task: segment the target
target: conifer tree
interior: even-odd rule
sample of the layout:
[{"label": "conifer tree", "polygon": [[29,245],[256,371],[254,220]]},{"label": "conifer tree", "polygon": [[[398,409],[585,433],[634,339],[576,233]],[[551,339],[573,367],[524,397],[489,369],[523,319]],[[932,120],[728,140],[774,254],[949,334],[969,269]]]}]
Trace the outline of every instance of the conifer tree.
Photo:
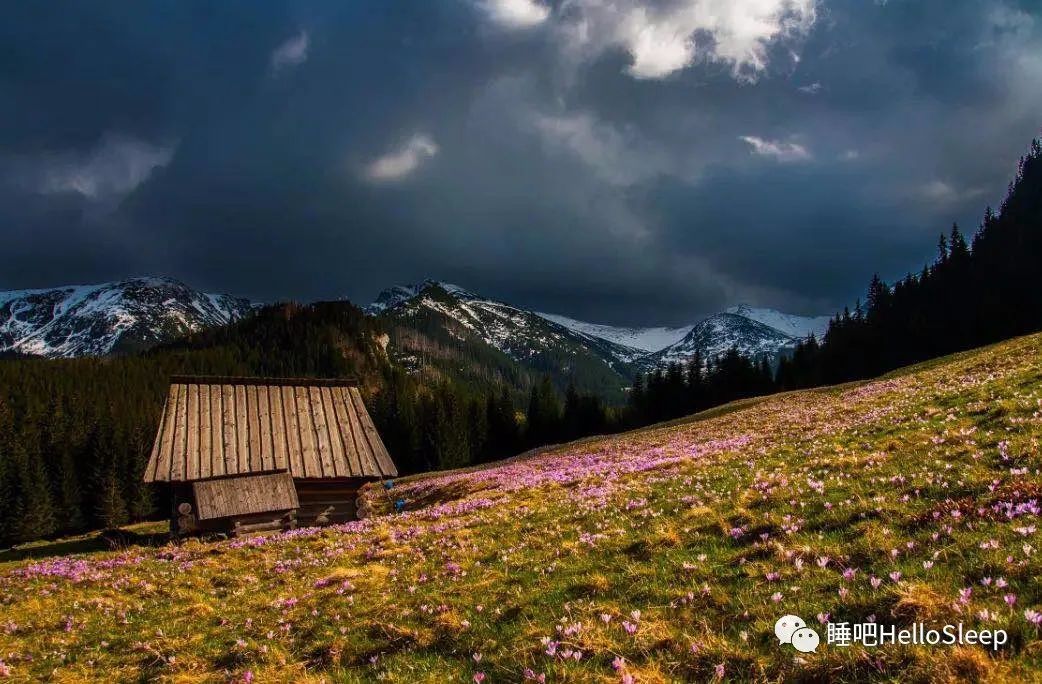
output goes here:
[{"label": "conifer tree", "polygon": [[115,469],[110,464],[96,475],[95,482],[95,512],[98,520],[104,528],[113,528],[128,522],[128,513],[119,477]]},{"label": "conifer tree", "polygon": [[23,447],[16,446],[14,450],[14,468],[13,489],[15,493],[12,506],[13,512],[11,523],[13,530],[12,537],[14,541],[30,541],[49,536],[59,529],[51,493],[42,459],[38,451],[28,451]]},{"label": "conifer tree", "polygon": [[12,543],[15,531],[12,525],[15,512],[14,507],[14,471],[12,451],[11,426],[6,404],[0,399],[0,549]]},{"label": "conifer tree", "polygon": [[467,404],[467,416],[466,420],[469,431],[468,440],[468,452],[467,463],[476,463],[481,461],[482,457],[486,452],[489,434],[489,425],[484,403],[478,397],[472,397]]},{"label": "conifer tree", "polygon": [[489,436],[483,460],[486,461],[504,457],[514,452],[518,446],[518,425],[513,401],[506,387],[502,387],[497,398],[490,394],[486,400],[487,423]]},{"label": "conifer tree", "polygon": [[701,351],[697,348],[692,356],[688,361],[686,373],[687,407],[692,412],[697,411],[704,407],[704,395],[705,393],[703,371],[703,361]]},{"label": "conifer tree", "polygon": [[949,252],[950,258],[954,261],[961,261],[969,256],[969,248],[956,223],[953,223],[949,239]]},{"label": "conifer tree", "polygon": [[552,443],[558,439],[561,420],[561,408],[560,403],[549,376],[544,376],[540,382],[534,385],[531,390],[527,418],[527,441],[532,445]]},{"label": "conifer tree", "polygon": [[77,470],[74,457],[70,450],[63,449],[60,456],[59,469],[59,499],[62,518],[62,526],[69,529],[81,529],[85,527],[86,521],[83,511],[82,482],[81,475]]},{"label": "conifer tree", "polygon": [[562,420],[562,438],[566,440],[574,439],[580,435],[582,428],[581,421],[582,421],[579,395],[573,383],[569,383],[565,393],[565,397]]},{"label": "conifer tree", "polygon": [[642,373],[638,373],[635,378],[630,393],[628,402],[630,409],[630,414],[635,424],[643,424],[646,419],[646,402],[645,375]]}]

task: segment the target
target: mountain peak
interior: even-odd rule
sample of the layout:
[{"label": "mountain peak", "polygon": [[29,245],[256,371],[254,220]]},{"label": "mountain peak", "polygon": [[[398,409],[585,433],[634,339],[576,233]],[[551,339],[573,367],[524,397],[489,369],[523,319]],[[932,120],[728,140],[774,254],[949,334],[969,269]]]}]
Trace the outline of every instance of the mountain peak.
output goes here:
[{"label": "mountain peak", "polygon": [[728,308],[723,311],[727,313],[739,315],[747,315],[756,311],[757,309],[748,304],[743,303]]},{"label": "mountain peak", "polygon": [[427,279],[418,283],[394,286],[381,291],[375,300],[363,308],[364,312],[370,315],[376,315],[387,310],[392,309],[424,292],[434,288],[438,288],[455,297],[462,300],[472,300],[481,299],[480,296],[457,285],[443,281],[432,279]]},{"label": "mountain peak", "polygon": [[728,310],[714,314],[700,321],[680,340],[642,359],[637,363],[646,371],[672,363],[684,363],[697,353],[707,362],[721,355],[734,348],[743,356],[754,359],[767,358],[773,361],[780,354],[794,345],[795,339],[781,330],[746,315]]}]

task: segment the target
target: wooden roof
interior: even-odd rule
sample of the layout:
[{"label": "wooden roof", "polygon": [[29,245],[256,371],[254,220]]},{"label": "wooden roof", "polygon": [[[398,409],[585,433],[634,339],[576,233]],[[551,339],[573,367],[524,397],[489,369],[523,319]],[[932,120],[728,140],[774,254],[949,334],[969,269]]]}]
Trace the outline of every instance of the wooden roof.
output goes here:
[{"label": "wooden roof", "polygon": [[216,479],[194,482],[193,487],[198,519],[203,520],[225,517],[247,515],[272,511],[282,511],[294,509],[299,506],[298,498],[293,479],[288,472]]},{"label": "wooden roof", "polygon": [[145,476],[144,481],[192,481],[220,477],[287,470],[295,478],[392,477],[398,473],[363,403],[358,388],[343,380],[286,379],[175,376],[172,381]]}]

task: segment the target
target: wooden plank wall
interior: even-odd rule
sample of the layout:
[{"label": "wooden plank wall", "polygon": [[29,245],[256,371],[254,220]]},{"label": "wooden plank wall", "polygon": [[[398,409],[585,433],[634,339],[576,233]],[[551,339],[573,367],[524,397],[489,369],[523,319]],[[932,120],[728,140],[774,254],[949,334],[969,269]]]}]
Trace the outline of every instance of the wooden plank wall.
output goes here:
[{"label": "wooden plank wall", "polygon": [[201,481],[193,483],[196,513],[198,520],[247,515],[272,511],[286,511],[298,507],[298,498],[292,477],[287,472],[272,474],[225,478]]}]

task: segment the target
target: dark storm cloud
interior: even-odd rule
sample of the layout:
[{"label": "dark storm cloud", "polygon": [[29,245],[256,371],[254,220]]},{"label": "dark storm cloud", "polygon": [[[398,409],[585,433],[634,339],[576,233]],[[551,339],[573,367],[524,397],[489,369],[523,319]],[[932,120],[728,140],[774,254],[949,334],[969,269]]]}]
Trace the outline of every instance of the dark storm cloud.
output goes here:
[{"label": "dark storm cloud", "polygon": [[[348,297],[363,302],[387,285],[434,276],[534,308],[614,323],[679,323],[741,301],[812,314],[852,303],[874,270],[891,278],[918,268],[931,254],[936,236],[955,219],[972,231],[986,203],[997,203],[1020,153],[1041,125],[1042,13],[1026,1],[890,2],[778,0],[777,32],[758,44],[678,10],[705,0],[613,0],[617,9],[648,8],[644,14],[601,14],[586,0],[546,3],[456,0],[433,3],[62,3],[61,10],[39,3],[11,4],[0,22],[0,219],[5,227],[0,287],[27,287],[155,273],[260,299]],[[698,46],[642,46],[631,37],[650,27],[618,19],[634,16],[692,33]]]}]

